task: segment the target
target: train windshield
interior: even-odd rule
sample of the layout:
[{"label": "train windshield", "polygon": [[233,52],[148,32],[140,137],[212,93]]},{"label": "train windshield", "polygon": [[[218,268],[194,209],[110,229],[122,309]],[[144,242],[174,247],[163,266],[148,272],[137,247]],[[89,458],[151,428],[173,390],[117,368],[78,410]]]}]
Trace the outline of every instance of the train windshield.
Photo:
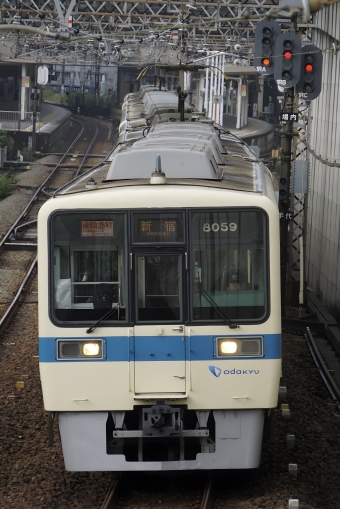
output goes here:
[{"label": "train windshield", "polygon": [[266,310],[266,300],[267,274],[265,268],[265,227],[266,219],[264,214],[257,210],[250,210],[229,211],[225,210],[210,212],[195,212],[191,214],[191,245],[192,287],[192,321],[221,321],[221,317],[216,310],[206,294],[210,297],[229,319],[258,320],[265,316]]},{"label": "train windshield", "polygon": [[118,305],[117,312],[112,314],[108,320],[113,321],[125,320],[126,314],[126,256],[125,236],[126,223],[125,214],[96,214],[92,213],[60,214],[54,217],[52,222],[53,248],[52,258],[54,262],[53,267],[53,276],[54,316],[59,322],[70,321],[86,321],[99,319],[109,310]]},{"label": "train windshield", "polygon": [[[259,209],[225,209],[201,211],[131,211],[129,220],[129,213],[96,213],[92,211],[75,213],[60,212],[52,217],[51,226],[52,244],[50,256],[51,262],[50,284],[54,320],[60,325],[72,322],[94,323],[101,318],[111,309],[116,308],[115,312],[108,316],[107,322],[112,325],[125,321],[138,324],[156,323],[221,322],[225,314],[231,321],[262,321],[268,312],[268,294],[267,215]],[[128,309],[128,301],[132,307]]]}]

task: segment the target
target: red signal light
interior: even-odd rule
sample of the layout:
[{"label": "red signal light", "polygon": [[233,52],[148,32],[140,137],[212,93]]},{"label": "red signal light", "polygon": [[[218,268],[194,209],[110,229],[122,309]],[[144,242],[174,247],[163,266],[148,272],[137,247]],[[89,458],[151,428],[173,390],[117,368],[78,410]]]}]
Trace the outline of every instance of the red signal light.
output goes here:
[{"label": "red signal light", "polygon": [[289,60],[289,59],[293,58],[291,57],[293,56],[291,51],[285,51],[283,54],[283,56],[284,58]]},{"label": "red signal light", "polygon": [[305,71],[308,72],[312,72],[313,70],[313,65],[311,64],[306,64],[305,67]]}]

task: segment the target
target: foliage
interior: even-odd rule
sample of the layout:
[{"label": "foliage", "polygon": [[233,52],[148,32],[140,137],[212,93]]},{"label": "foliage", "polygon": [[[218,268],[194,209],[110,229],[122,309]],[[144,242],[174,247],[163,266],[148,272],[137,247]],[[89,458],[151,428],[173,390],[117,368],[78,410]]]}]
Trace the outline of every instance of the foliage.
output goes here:
[{"label": "foliage", "polygon": [[12,174],[8,173],[6,174],[0,174],[0,200],[2,200],[7,197],[12,193],[12,190],[13,186],[17,183],[17,179]]},{"label": "foliage", "polygon": [[3,130],[0,130],[0,147],[4,147],[7,146],[8,148],[12,148],[14,145],[14,139],[10,136],[8,132]]},{"label": "foliage", "polygon": [[67,106],[67,96],[65,95],[61,96],[61,94],[49,89],[43,89],[43,100],[45,101],[63,105]]},{"label": "foliage", "polygon": [[23,157],[23,160],[26,161],[34,161],[34,158],[32,154],[32,150],[27,146],[23,146],[22,150],[20,152]]},{"label": "foliage", "polygon": [[49,102],[62,105],[71,107],[82,106],[84,103],[85,108],[98,107],[110,107],[112,100],[112,98],[108,96],[98,96],[96,102],[96,96],[92,94],[79,92],[75,93],[71,93],[68,95],[64,94],[63,96],[59,93],[57,93],[50,89],[43,89],[43,100]]}]

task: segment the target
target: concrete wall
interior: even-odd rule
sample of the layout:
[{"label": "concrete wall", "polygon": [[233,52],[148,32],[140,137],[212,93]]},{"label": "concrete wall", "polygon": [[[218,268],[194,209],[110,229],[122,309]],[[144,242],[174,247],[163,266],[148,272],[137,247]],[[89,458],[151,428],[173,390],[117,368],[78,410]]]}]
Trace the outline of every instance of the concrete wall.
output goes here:
[{"label": "concrete wall", "polygon": [[[340,306],[340,137],[339,133],[340,125],[340,51],[335,53],[330,50],[323,52],[323,66],[322,91],[318,99],[312,101],[309,115],[308,138],[309,147],[323,160],[318,160],[311,152],[307,152],[307,159],[310,165],[310,190],[308,200],[306,244],[306,269],[308,285],[316,289],[325,304],[332,309],[336,306]],[[317,13],[315,22],[317,26],[313,42],[321,49],[331,48],[333,41],[336,45],[340,45],[340,4],[335,4]],[[326,163],[336,161],[337,166],[333,167]]]}]

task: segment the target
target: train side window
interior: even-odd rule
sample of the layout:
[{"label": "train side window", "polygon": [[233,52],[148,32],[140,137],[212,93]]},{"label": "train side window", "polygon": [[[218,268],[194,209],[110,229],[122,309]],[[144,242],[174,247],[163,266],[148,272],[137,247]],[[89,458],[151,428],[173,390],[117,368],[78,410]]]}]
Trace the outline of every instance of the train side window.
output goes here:
[{"label": "train side window", "polygon": [[[126,223],[125,214],[96,214],[92,213],[64,214],[55,215],[52,219],[53,269],[53,277],[51,283],[53,287],[53,299],[52,306],[54,318],[59,322],[93,321],[102,316],[101,308],[118,306],[117,312],[112,314],[109,321],[125,320],[126,314],[127,289],[126,247],[126,237],[125,233]],[[100,287],[102,290],[105,285],[105,293],[101,291],[102,297],[98,297]],[[96,302],[100,299],[106,302]]]}]

